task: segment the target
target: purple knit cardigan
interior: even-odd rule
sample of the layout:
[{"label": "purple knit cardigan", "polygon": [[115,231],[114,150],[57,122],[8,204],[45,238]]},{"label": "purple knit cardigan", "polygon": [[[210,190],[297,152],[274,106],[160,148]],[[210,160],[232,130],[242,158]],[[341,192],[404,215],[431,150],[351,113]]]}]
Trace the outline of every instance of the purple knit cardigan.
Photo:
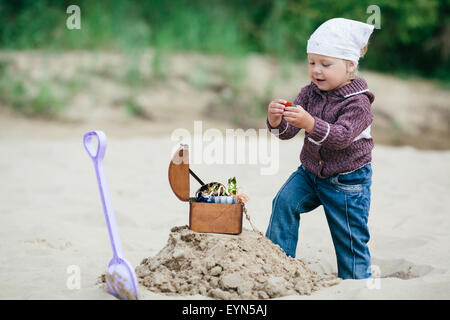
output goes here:
[{"label": "purple knit cardigan", "polygon": [[[370,126],[373,120],[373,115],[370,110],[371,104],[374,100],[374,94],[369,91],[366,81],[362,78],[358,77],[345,86],[330,92],[322,91],[312,82],[303,88],[293,103],[301,106],[315,118],[315,126],[310,133],[305,132],[304,144],[300,154],[300,160],[304,167],[321,178],[327,178],[336,174],[352,171],[371,161],[374,143],[370,133]],[[279,127],[272,127],[267,119],[267,125],[270,131],[283,140],[293,138],[301,129],[288,124],[283,117]],[[271,131],[276,128],[279,131]]]}]

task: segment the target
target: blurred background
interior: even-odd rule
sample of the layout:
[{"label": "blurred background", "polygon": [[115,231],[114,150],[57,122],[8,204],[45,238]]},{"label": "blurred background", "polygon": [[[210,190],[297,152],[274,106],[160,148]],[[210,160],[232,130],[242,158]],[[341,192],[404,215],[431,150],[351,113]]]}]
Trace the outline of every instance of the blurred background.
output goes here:
[{"label": "blurred background", "polygon": [[[32,135],[56,138],[69,136],[80,137],[80,132],[96,127],[118,136],[168,135],[176,128],[192,129],[194,120],[204,120],[204,127],[227,128],[264,128],[268,101],[275,98],[294,99],[302,87],[309,83],[306,60],[306,43],[312,32],[323,22],[335,16],[367,22],[374,12],[367,9],[372,5],[378,6],[380,15],[380,29],[375,29],[370,40],[367,54],[360,62],[360,75],[365,78],[376,97],[373,107],[375,118],[372,131],[376,144],[408,145],[423,149],[450,149],[450,0],[405,1],[395,0],[362,1],[254,0],[248,1],[226,0],[208,1],[204,0],[136,1],[115,0],[93,1],[25,0],[12,1],[0,0],[0,135],[4,137]],[[74,17],[66,10],[71,4],[80,7],[80,29],[68,29],[67,22]]]},{"label": "blurred background", "polygon": [[[0,0],[0,239],[0,299],[107,299],[111,297],[95,285],[111,256],[95,175],[81,139],[87,131],[102,130],[109,136],[105,164],[112,199],[127,259],[136,267],[144,257],[156,254],[165,244],[171,227],[188,223],[188,204],[177,200],[168,183],[167,170],[176,142],[170,139],[174,130],[183,128],[194,134],[194,121],[201,120],[202,129],[265,128],[268,102],[277,97],[292,101],[308,83],[306,42],[314,30],[327,19],[339,17],[380,24],[371,37],[366,55],[360,61],[359,74],[365,78],[376,97],[372,107],[375,117],[371,132],[375,140],[373,196],[371,202],[371,254],[383,273],[382,290],[368,290],[364,281],[327,289],[319,298],[434,299],[449,298],[450,260],[448,253],[450,193],[450,0],[345,0],[333,1],[311,0],[166,0],[101,0]],[[273,175],[262,175],[260,169],[269,167],[259,152],[258,164],[193,164],[192,168],[204,182],[219,181],[224,183],[233,175],[250,199],[246,206],[254,224],[263,232],[269,222],[273,197],[299,163],[298,156],[304,135],[301,131],[294,139],[282,143],[266,155],[279,164],[279,170]],[[329,273],[336,272],[333,244],[322,208],[319,214],[303,215],[298,255],[315,271]],[[70,266],[79,266],[82,274],[82,290],[72,290],[67,287]],[[201,186],[191,178],[190,195]],[[212,151],[207,141],[202,141],[206,151]],[[73,5],[80,9],[78,19]],[[244,218],[244,228],[251,228]]]}]

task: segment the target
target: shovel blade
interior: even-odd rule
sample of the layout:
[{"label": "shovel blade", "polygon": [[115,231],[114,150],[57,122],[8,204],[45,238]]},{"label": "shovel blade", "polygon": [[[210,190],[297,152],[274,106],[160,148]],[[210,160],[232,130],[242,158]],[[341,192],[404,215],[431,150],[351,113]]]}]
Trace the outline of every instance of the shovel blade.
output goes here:
[{"label": "shovel blade", "polygon": [[137,281],[136,276],[132,267],[126,260],[118,258],[114,258],[110,261],[106,275],[106,282],[108,286],[110,293],[119,299],[124,300],[138,300],[137,287]]}]

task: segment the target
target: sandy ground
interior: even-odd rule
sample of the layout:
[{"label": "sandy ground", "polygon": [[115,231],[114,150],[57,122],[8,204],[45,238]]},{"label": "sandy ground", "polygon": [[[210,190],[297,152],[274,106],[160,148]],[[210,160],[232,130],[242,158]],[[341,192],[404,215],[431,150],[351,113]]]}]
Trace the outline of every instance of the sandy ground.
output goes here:
[{"label": "sandy ground", "polygon": [[[93,166],[82,145],[85,127],[74,127],[70,137],[58,137],[56,133],[40,136],[34,135],[30,127],[23,127],[28,131],[10,135],[6,129],[0,130],[0,253],[0,299],[115,299],[95,284],[98,276],[103,273],[112,256]],[[408,147],[397,148],[377,145],[373,153],[373,177],[372,202],[369,223],[371,234],[370,247],[374,266],[381,272],[381,278],[369,280],[345,280],[337,285],[315,292],[310,296],[288,296],[287,299],[450,299],[450,257],[449,253],[450,205],[450,151],[421,151]],[[144,131],[141,137],[123,137],[119,134],[110,134],[105,161],[105,167],[126,259],[134,266],[138,266],[142,259],[156,254],[166,243],[171,227],[188,224],[188,204],[180,202],[171,191],[168,181],[167,169],[175,143],[170,139],[170,135],[147,136]],[[297,137],[280,144],[280,168],[275,175],[260,175],[261,165],[220,165],[192,164],[192,168],[204,181],[225,180],[234,175],[250,197],[247,208],[256,226],[264,232],[269,220],[272,199],[291,172],[297,168],[301,139]],[[302,216],[297,255],[317,272],[330,274],[336,272],[335,256],[331,238],[322,207]],[[149,292],[140,287],[141,299],[167,299],[168,297]],[[74,270],[80,270],[80,289],[72,289]],[[191,195],[197,187],[197,182],[191,178]],[[244,219],[244,227],[251,227]],[[206,297],[194,296],[198,300]]]},{"label": "sandy ground", "polygon": [[[71,52],[54,54],[33,52],[0,52],[0,60],[8,64],[7,84],[19,79],[32,93],[42,81],[50,84],[56,95],[66,96],[64,109],[56,120],[32,119],[11,111],[11,107],[0,102],[0,299],[115,299],[96,284],[112,256],[93,166],[82,145],[82,134],[93,129],[104,129],[109,140],[105,161],[106,171],[126,259],[135,267],[145,258],[156,255],[166,243],[172,226],[188,225],[188,204],[180,202],[169,188],[167,169],[176,143],[169,138],[174,130],[183,128],[193,133],[195,120],[202,120],[202,129],[216,128],[223,133],[234,126],[230,124],[229,109],[239,112],[244,107],[262,105],[274,97],[295,97],[301,87],[309,83],[304,63],[285,66],[290,71],[286,75],[280,62],[254,55],[244,63],[194,54],[178,54],[167,58],[167,83],[154,82],[151,76],[152,52],[147,52],[138,59],[114,53]],[[373,177],[372,202],[369,223],[371,234],[370,246],[375,276],[379,270],[380,277],[370,280],[345,280],[334,286],[316,291],[310,296],[287,296],[288,299],[450,299],[450,257],[449,253],[450,203],[450,151],[428,151],[405,147],[388,147],[380,144],[407,144],[426,149],[449,149],[449,92],[428,81],[417,79],[402,80],[388,75],[362,71],[376,97],[373,107],[375,118],[373,133],[376,144],[373,154]],[[300,136],[280,143],[279,168],[274,175],[261,175],[262,164],[233,165],[192,163],[191,167],[205,182],[216,181],[225,182],[234,175],[250,198],[247,208],[257,228],[265,232],[270,217],[272,199],[288,177],[299,165],[298,158],[302,140]],[[335,253],[322,207],[302,216],[297,256],[319,274],[336,274]],[[127,113],[123,102],[131,98],[148,117],[134,117]],[[186,297],[169,297],[149,292],[140,286],[140,297],[144,299],[206,298],[202,296]],[[240,119],[250,127],[265,127],[260,115]],[[137,60],[139,72],[136,85],[128,83],[127,75]],[[191,196],[198,187],[197,181],[191,178]],[[235,89],[241,90],[235,101],[230,99]],[[245,71],[247,76],[241,80],[237,71]],[[81,282],[78,290],[75,281],[78,274]],[[244,228],[251,228],[244,219]]]}]

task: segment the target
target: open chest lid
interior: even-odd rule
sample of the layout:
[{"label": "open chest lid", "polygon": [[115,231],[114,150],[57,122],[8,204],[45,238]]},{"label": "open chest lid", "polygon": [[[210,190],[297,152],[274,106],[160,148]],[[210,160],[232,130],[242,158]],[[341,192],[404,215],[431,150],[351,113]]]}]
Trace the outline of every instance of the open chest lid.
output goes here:
[{"label": "open chest lid", "polygon": [[172,157],[169,167],[168,172],[168,176],[170,185],[175,195],[182,201],[189,201],[190,193],[189,165],[189,149],[188,145],[181,144]]},{"label": "open chest lid", "polygon": [[173,156],[170,163],[168,171],[169,182],[172,189],[175,195],[182,201],[189,201],[190,195],[190,173],[201,185],[205,185],[195,174],[189,167],[189,146],[186,144],[180,144],[180,147],[176,151]]}]

